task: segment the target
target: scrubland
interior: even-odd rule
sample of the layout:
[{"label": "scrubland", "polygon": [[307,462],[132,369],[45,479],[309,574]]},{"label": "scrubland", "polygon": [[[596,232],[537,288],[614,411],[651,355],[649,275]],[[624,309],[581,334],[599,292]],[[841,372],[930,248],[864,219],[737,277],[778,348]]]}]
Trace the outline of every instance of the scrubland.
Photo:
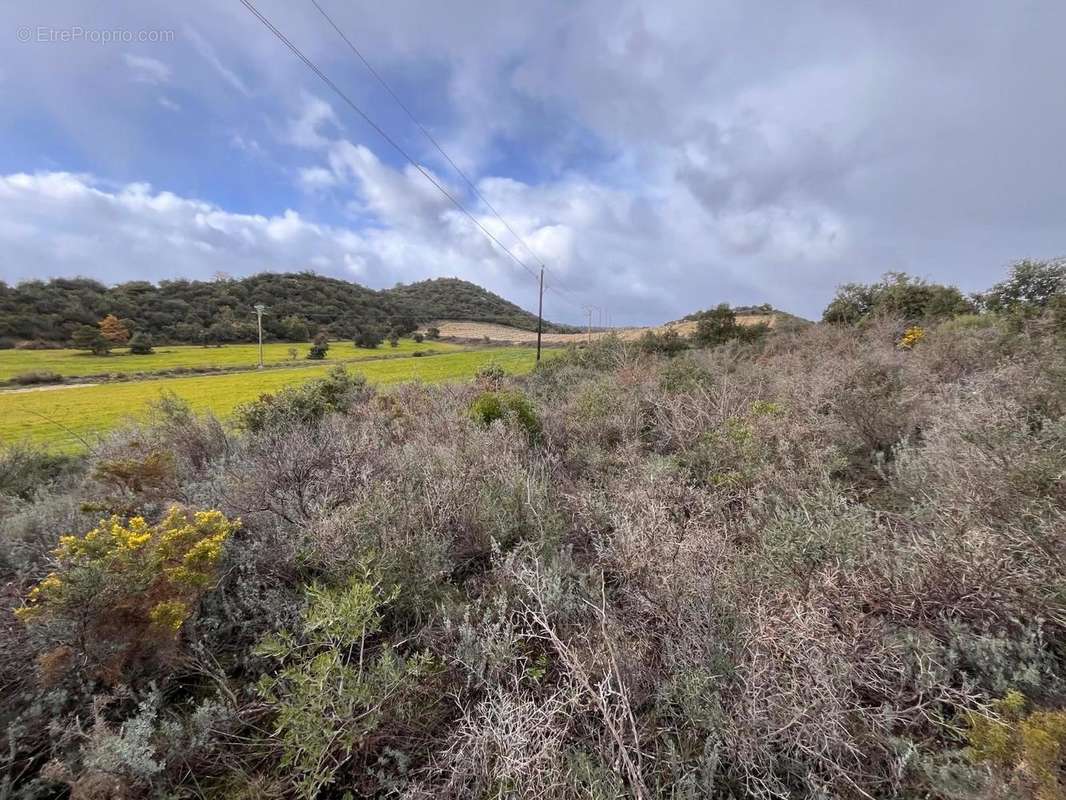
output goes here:
[{"label": "scrubland", "polygon": [[1016,324],[986,313],[923,326],[883,317],[854,326],[822,325],[665,357],[613,338],[548,362],[524,378],[485,368],[471,384],[401,385],[384,394],[343,372],[239,408],[233,428],[166,398],[148,420],[114,432],[84,460],[64,461],[23,447],[8,450],[0,467],[0,565],[6,578],[0,656],[1,797],[326,798],[1064,798],[1066,623],[1066,352],[1059,324],[1038,315]]}]

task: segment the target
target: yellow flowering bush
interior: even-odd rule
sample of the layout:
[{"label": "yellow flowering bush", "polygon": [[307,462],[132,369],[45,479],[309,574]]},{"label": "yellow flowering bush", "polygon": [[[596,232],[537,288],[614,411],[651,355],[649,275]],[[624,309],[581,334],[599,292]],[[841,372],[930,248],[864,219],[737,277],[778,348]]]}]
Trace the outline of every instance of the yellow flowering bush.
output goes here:
[{"label": "yellow flowering bush", "polygon": [[104,520],[83,536],[63,536],[54,552],[58,567],[30,591],[26,604],[15,612],[23,622],[40,627],[53,646],[74,648],[112,673],[118,672],[149,645],[156,647],[173,641],[205,592],[214,581],[225,542],[239,526],[239,520],[230,521],[217,509],[190,513],[175,505],[158,524],[152,525],[140,516],[125,520],[117,516]]},{"label": "yellow flowering bush", "polygon": [[1025,697],[1019,692],[1013,690],[992,705],[996,717],[969,714],[968,753],[973,762],[991,764],[1007,775],[1013,774],[1027,790],[1027,795],[1039,800],[1066,800],[1066,790],[1059,778],[1066,770],[1066,710],[1041,710],[1025,715]]},{"label": "yellow flowering bush", "polygon": [[922,340],[925,336],[925,332],[923,328],[919,326],[910,326],[904,333],[896,346],[900,349],[910,350]]}]

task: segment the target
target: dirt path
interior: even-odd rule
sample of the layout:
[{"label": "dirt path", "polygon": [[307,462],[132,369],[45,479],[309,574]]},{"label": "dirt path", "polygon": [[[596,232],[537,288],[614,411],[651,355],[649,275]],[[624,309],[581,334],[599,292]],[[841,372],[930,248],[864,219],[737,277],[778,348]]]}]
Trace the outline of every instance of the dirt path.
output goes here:
[{"label": "dirt path", "polygon": [[61,389],[82,388],[97,385],[97,383],[61,383],[57,384],[53,384],[23,387],[18,388],[0,389],[4,393],[10,394],[35,392]]}]

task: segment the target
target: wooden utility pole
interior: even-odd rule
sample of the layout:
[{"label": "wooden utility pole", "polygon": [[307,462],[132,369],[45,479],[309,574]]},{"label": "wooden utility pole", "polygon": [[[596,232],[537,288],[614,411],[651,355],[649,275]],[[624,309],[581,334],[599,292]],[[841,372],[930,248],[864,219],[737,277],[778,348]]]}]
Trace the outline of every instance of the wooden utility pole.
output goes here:
[{"label": "wooden utility pole", "polygon": [[540,270],[539,281],[538,321],[537,334],[537,345],[536,360],[538,363],[541,359],[541,344],[543,320],[542,314],[543,308],[543,303],[544,269],[542,265]]},{"label": "wooden utility pole", "polygon": [[593,308],[590,306],[586,306],[588,317],[587,340],[589,344],[591,344],[592,338],[592,320]]},{"label": "wooden utility pole", "polygon": [[256,304],[254,307],[257,315],[258,337],[258,369],[264,369],[263,354],[262,318],[262,315],[266,308],[263,304]]}]

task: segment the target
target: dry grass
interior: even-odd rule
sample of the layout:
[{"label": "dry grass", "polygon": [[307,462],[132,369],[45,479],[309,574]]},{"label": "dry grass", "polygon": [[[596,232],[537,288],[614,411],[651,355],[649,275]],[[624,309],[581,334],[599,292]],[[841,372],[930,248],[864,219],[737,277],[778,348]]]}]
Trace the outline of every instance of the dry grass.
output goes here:
[{"label": "dry grass", "polygon": [[[491,341],[512,344],[527,344],[536,342],[537,335],[535,331],[528,331],[491,323],[443,320],[424,326],[423,332],[430,327],[438,327],[442,338],[464,341],[484,341],[486,337]],[[652,327],[616,328],[608,331],[596,330],[589,333],[542,333],[542,342],[551,345],[580,344],[601,339],[612,333],[626,341],[635,341],[647,331],[662,333],[672,329],[683,336],[689,336],[696,330],[697,322],[673,322],[662,326]],[[772,327],[776,324],[776,315],[737,315],[737,323],[743,325],[753,325],[764,323]]]}]

